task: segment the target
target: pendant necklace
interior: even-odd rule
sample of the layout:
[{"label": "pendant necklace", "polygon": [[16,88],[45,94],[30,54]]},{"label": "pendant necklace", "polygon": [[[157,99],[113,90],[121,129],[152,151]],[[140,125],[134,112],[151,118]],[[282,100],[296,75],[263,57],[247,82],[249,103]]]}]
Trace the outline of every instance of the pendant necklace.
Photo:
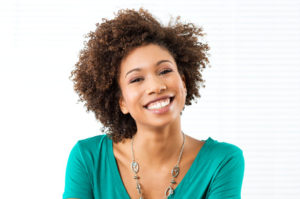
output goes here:
[{"label": "pendant necklace", "polygon": [[[185,140],[185,135],[182,131],[183,138],[183,142],[179,156],[179,157],[176,164],[171,171],[172,178],[170,182],[170,184],[167,188],[165,192],[165,198],[167,198],[174,193],[174,189],[172,185],[176,184],[175,179],[179,174],[180,171],[179,164],[182,154],[184,146]],[[144,199],[141,186],[139,182],[139,176],[137,176],[137,174],[139,170],[139,165],[134,156],[133,145],[134,138],[133,136],[131,143],[132,159],[131,168],[134,173],[134,177],[133,177],[136,181],[136,188],[140,196],[139,199]]]}]

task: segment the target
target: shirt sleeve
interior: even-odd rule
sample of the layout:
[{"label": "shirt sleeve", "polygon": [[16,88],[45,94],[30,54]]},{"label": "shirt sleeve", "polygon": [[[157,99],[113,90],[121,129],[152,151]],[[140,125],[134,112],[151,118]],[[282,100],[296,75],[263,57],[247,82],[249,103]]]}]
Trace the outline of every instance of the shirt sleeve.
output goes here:
[{"label": "shirt sleeve", "polygon": [[243,153],[241,149],[230,154],[227,158],[225,158],[222,164],[220,164],[220,168],[218,169],[215,177],[208,191],[207,199],[240,199],[241,197],[241,193],[242,185],[244,174],[244,167],[245,163]]},{"label": "shirt sleeve", "polygon": [[77,142],[75,146],[72,149],[69,156],[66,169],[65,180],[65,189],[63,195],[63,199],[72,198],[89,199],[93,199],[93,196],[91,183],[89,175],[87,171],[86,163],[85,162],[81,152],[80,142]]}]

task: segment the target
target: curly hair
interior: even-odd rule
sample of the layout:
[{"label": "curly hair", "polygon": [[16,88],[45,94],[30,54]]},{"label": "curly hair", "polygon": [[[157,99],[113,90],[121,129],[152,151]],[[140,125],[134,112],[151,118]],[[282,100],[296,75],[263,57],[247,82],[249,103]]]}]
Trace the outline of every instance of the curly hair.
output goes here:
[{"label": "curly hair", "polygon": [[121,141],[126,138],[131,138],[136,132],[137,128],[134,120],[131,115],[122,113],[119,104],[119,100],[121,96],[121,92],[118,80],[120,73],[120,66],[121,60],[127,56],[132,50],[140,46],[150,44],[156,44],[168,50],[176,62],[180,74],[184,75],[187,92],[186,101],[185,105],[191,105],[191,101],[200,96],[199,91],[200,86],[205,87],[201,72],[209,64],[208,55],[209,46],[205,43],[198,42],[198,36],[202,37],[205,35],[200,27],[195,26],[193,23],[185,23],[180,22],[180,16],[176,17],[175,24],[170,20],[167,26],[162,25],[159,21],[152,16],[147,10],[141,8],[137,11],[130,9],[122,9],[115,13],[115,18],[111,20],[103,18],[101,24],[96,23],[96,30],[85,35],[88,41],[84,43],[84,47],[79,54],[79,59],[69,78],[73,77],[74,89],[79,96],[79,101],[85,102],[86,112],[90,111],[94,112],[96,119],[100,121],[103,125],[101,131],[105,133],[116,143]]}]

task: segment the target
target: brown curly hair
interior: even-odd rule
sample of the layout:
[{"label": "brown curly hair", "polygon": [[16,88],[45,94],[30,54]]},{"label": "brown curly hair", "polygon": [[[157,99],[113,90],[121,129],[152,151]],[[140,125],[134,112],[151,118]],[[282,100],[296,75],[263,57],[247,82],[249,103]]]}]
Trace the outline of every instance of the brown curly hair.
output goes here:
[{"label": "brown curly hair", "polygon": [[202,29],[191,23],[183,24],[180,20],[180,16],[177,17],[173,25],[171,19],[166,27],[157,21],[147,10],[141,8],[137,11],[130,9],[121,9],[115,14],[115,18],[111,20],[103,19],[101,24],[97,23],[95,32],[90,32],[84,37],[89,39],[84,43],[84,47],[79,54],[79,59],[69,78],[73,77],[74,89],[79,95],[79,101],[85,102],[87,111],[93,111],[97,120],[103,124],[101,131],[106,133],[114,142],[119,142],[126,138],[131,138],[136,132],[137,128],[134,120],[130,114],[122,114],[119,104],[119,99],[121,96],[121,91],[118,82],[121,60],[127,56],[134,48],[152,43],[167,49],[174,58],[178,67],[179,74],[184,75],[187,92],[186,101],[185,105],[191,105],[191,101],[198,97],[202,97],[199,93],[199,85],[205,87],[201,72],[209,64],[208,55],[209,46],[205,43],[198,42],[198,37],[204,36]]}]

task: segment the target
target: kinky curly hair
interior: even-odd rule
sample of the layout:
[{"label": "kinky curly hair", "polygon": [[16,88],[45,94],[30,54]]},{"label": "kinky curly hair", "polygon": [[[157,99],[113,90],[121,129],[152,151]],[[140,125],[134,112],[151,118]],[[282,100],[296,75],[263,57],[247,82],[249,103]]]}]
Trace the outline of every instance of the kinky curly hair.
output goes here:
[{"label": "kinky curly hair", "polygon": [[191,101],[197,97],[201,97],[199,93],[199,86],[205,87],[201,72],[209,64],[208,55],[209,46],[198,41],[198,36],[203,37],[202,28],[198,27],[191,23],[185,23],[180,22],[180,16],[177,17],[174,24],[170,21],[166,27],[156,20],[147,10],[141,8],[137,11],[130,9],[122,9],[115,13],[115,18],[111,20],[103,18],[101,24],[96,23],[96,30],[84,36],[89,40],[84,43],[84,47],[79,54],[79,59],[69,78],[73,77],[74,89],[79,96],[79,101],[85,102],[84,106],[90,111],[94,112],[96,119],[100,121],[103,125],[101,131],[106,133],[115,143],[122,141],[125,138],[132,138],[137,130],[135,122],[131,115],[122,113],[119,105],[119,101],[122,92],[118,83],[121,60],[127,56],[132,50],[140,46],[150,44],[156,44],[169,51],[175,60],[180,74],[184,75],[187,92],[186,101],[185,105],[191,105]]}]

